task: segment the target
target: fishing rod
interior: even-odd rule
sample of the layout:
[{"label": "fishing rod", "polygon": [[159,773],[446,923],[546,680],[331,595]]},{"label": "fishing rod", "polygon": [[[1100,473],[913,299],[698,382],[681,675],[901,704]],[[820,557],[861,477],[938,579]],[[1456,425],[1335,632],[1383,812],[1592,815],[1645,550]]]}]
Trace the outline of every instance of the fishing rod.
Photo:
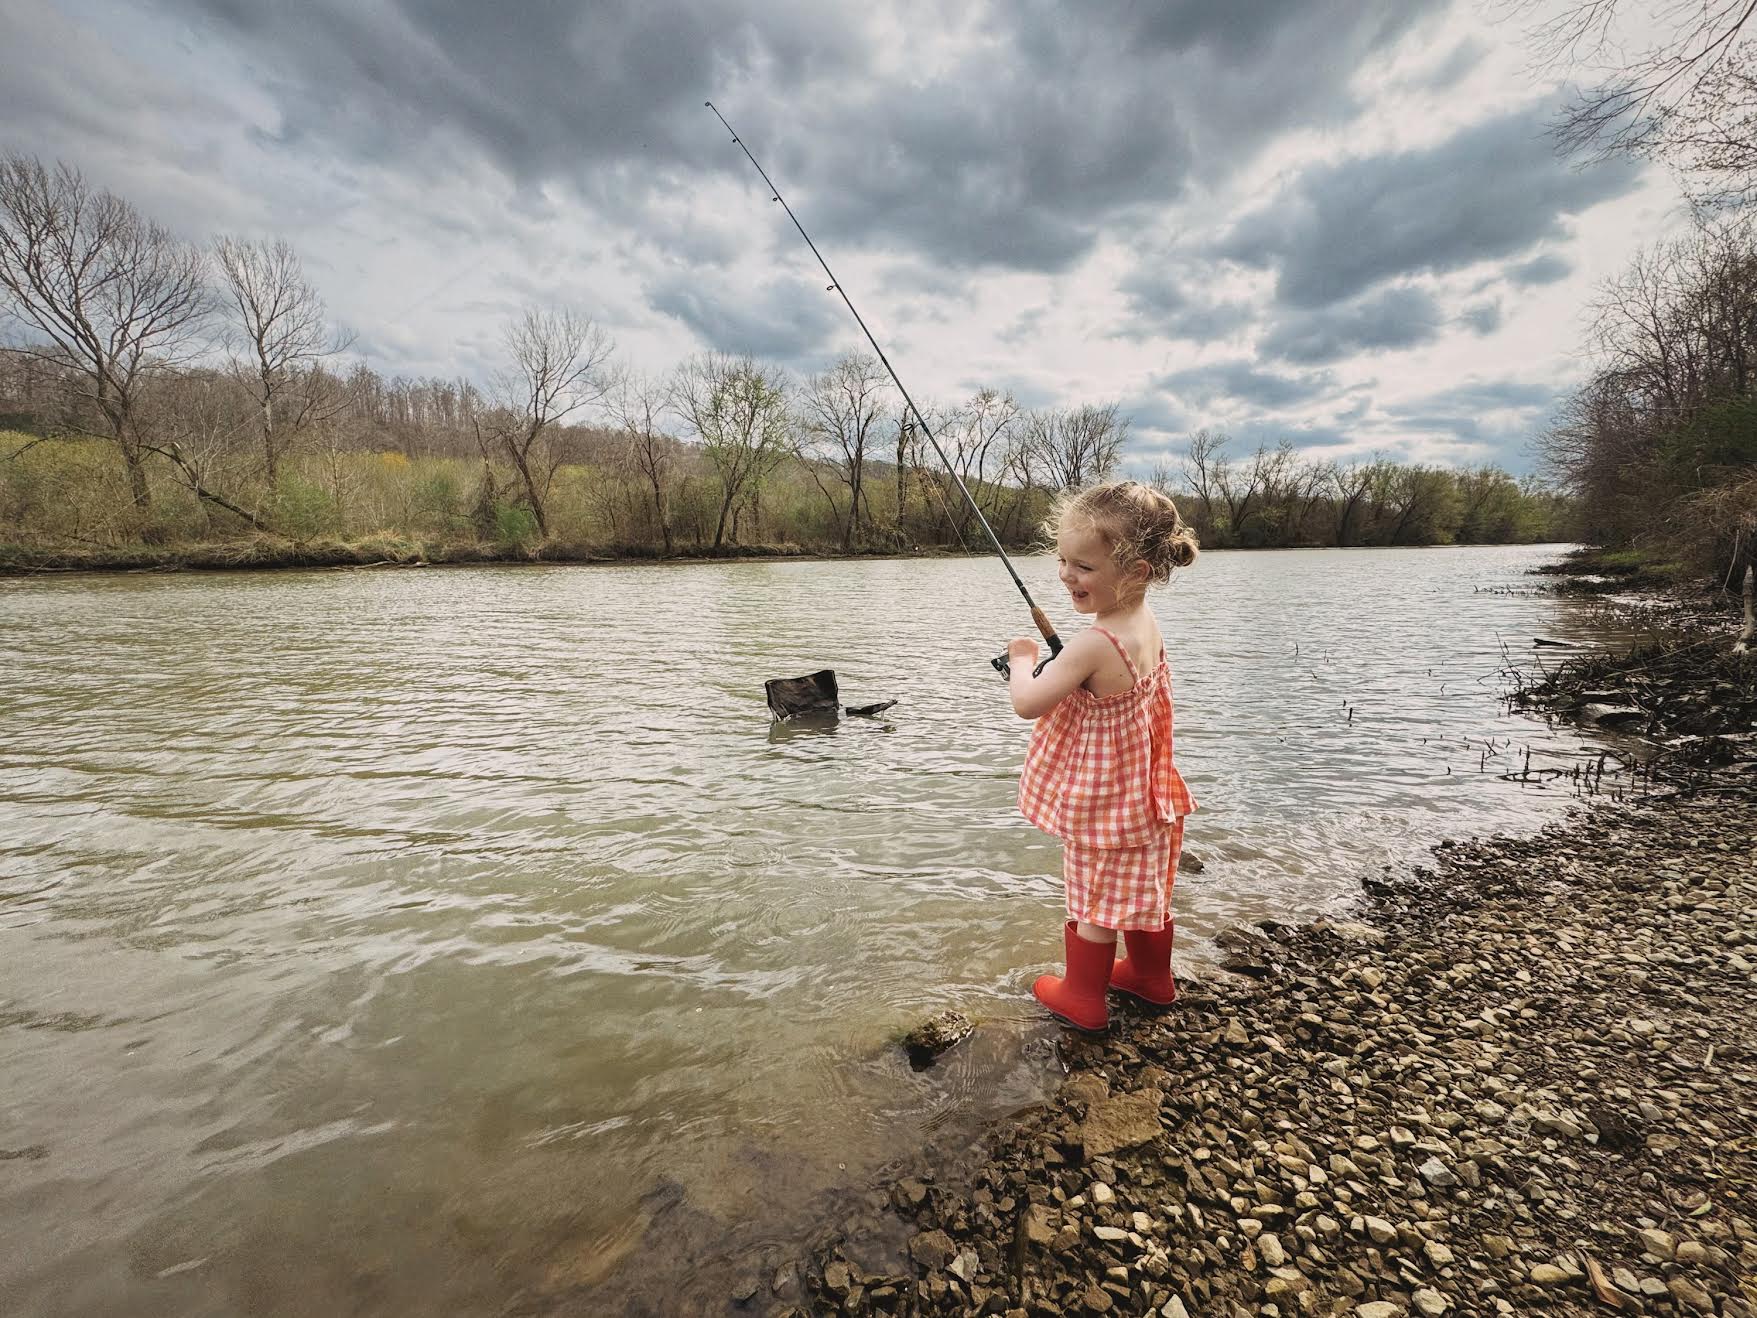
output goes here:
[{"label": "fishing rod", "polygon": [[[998,537],[892,366],[882,349],[823,256],[772,180],[737,133],[710,100],[703,103],[714,113],[767,185],[774,201],[781,205],[831,281],[826,290],[835,292],[840,296],[902,396],[917,425],[928,440],[972,510],[1029,609],[1033,621],[1050,649],[1044,665],[1060,653],[1063,644],[1048,617],[1032,598]],[[1002,675],[1010,675],[1008,657],[1003,654],[990,662]]]}]

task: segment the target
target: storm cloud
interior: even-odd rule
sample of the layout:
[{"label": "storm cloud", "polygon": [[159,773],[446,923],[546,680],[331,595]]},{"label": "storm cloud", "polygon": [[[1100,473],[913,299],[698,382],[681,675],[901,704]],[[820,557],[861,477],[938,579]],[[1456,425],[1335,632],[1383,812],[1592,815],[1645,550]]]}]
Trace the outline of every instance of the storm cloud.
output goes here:
[{"label": "storm cloud", "polygon": [[1283,314],[1259,343],[1259,350],[1266,356],[1303,364],[1329,363],[1361,353],[1407,348],[1430,342],[1439,335],[1442,317],[1438,303],[1428,292],[1414,287],[1395,287],[1361,297],[1347,303],[1311,310],[1299,309]]},{"label": "storm cloud", "polygon": [[1437,274],[1519,254],[1539,242],[1566,236],[1566,218],[1628,191],[1638,182],[1638,167],[1620,158],[1580,168],[1559,156],[1547,131],[1550,110],[1538,105],[1477,124],[1432,147],[1317,166],[1304,172],[1267,206],[1242,218],[1217,246],[1217,254],[1250,267],[1276,270],[1276,298],[1293,307],[1317,308],[1343,301],[1388,280],[1421,273]]},{"label": "storm cloud", "polygon": [[1324,7],[1284,0],[1172,0],[1075,9],[1046,0],[942,6],[923,0],[606,0],[588,5],[482,5],[463,0],[146,0],[0,0],[0,144],[79,167],[182,235],[287,238],[368,364],[390,373],[490,376],[504,366],[501,326],[524,305],[569,306],[601,322],[627,365],[658,374],[702,348],[757,355],[804,373],[862,341],[792,226],[703,101],[723,109],[818,242],[915,393],[948,399],[991,385],[1047,407],[1125,399],[1155,443],[1209,415],[1371,450],[1393,442],[1417,419],[1489,417],[1483,433],[1508,436],[1536,412],[1438,398],[1447,379],[1570,378],[1578,333],[1566,282],[1615,267],[1634,224],[1579,224],[1595,205],[1628,219],[1660,213],[1628,162],[1582,170],[1554,155],[1544,130],[1556,89],[1532,86],[1514,34],[1458,0],[1374,0]]},{"label": "storm cloud", "polygon": [[1290,375],[1263,370],[1244,360],[1235,360],[1168,373],[1155,381],[1156,386],[1184,402],[1200,406],[1222,401],[1247,404],[1258,408],[1279,409],[1310,400],[1333,389],[1336,381],[1326,372]]},{"label": "storm cloud", "polygon": [[1216,298],[1205,293],[1190,293],[1190,285],[1202,283],[1195,275],[1174,273],[1145,263],[1119,284],[1131,314],[1128,322],[1116,332],[1122,336],[1137,339],[1161,336],[1206,341],[1227,338],[1252,321],[1258,312],[1243,300]]},{"label": "storm cloud", "polygon": [[[1442,0],[1372,0],[1329,15],[1283,0],[1196,0],[1071,14],[1052,2],[970,7],[951,22],[931,7],[833,7],[802,0],[616,0],[584,6],[489,7],[463,0],[397,7],[324,0],[293,7],[262,0],[160,0],[258,67],[279,114],[279,140],[290,147],[310,140],[388,168],[435,164],[457,150],[483,155],[520,188],[561,180],[607,211],[626,214],[706,173],[741,174],[746,166],[701,104],[713,98],[788,193],[827,235],[905,246],[957,264],[1062,271],[1089,251],[1107,222],[1136,208],[1166,206],[1183,195],[1193,173],[1240,166],[1277,133],[1352,112],[1345,86],[1355,65],[1445,7]],[[930,82],[904,49],[937,63]],[[1292,59],[1302,71],[1296,80],[1279,73]]]},{"label": "storm cloud", "polygon": [[677,275],[648,286],[648,301],[653,308],[684,323],[710,348],[736,355],[746,354],[791,364],[806,360],[821,348],[838,322],[829,297],[792,281],[773,280],[750,292],[718,282]]}]

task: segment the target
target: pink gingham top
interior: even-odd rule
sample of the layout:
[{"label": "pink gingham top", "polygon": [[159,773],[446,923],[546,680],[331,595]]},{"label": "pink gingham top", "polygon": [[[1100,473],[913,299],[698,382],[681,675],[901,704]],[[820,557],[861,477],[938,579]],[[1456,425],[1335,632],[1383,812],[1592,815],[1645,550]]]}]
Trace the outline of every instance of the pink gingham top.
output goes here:
[{"label": "pink gingham top", "polygon": [[1124,646],[1108,629],[1094,627],[1116,647],[1135,683],[1129,690],[1104,697],[1079,687],[1036,721],[1026,755],[1018,797],[1020,812],[1038,828],[1069,841],[1100,848],[1138,847],[1157,840],[1164,830],[1198,808],[1173,761],[1173,706],[1170,671],[1162,648],[1158,664],[1142,678]]}]

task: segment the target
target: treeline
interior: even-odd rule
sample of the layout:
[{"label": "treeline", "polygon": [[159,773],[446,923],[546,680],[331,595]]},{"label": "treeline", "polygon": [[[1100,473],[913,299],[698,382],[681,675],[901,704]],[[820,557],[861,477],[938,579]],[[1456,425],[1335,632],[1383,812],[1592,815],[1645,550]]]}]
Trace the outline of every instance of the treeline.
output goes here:
[{"label": "treeline", "polygon": [[1532,477],[1519,481],[1493,465],[1460,468],[1394,463],[1381,457],[1346,463],[1301,458],[1290,443],[1259,447],[1245,458],[1231,456],[1227,437],[1202,429],[1190,438],[1188,454],[1175,473],[1162,466],[1153,477],[1164,489],[1182,489],[1177,499],[1206,547],[1259,547],[1529,543],[1566,538],[1573,533],[1575,509],[1571,500]]},{"label": "treeline", "polygon": [[[655,377],[619,365],[607,334],[573,310],[524,309],[504,325],[502,363],[490,380],[388,378],[355,362],[288,244],[220,238],[203,248],[177,238],[71,170],[16,154],[0,158],[0,308],[22,332],[0,356],[0,538],[32,561],[136,546],[372,540],[399,558],[472,546],[474,554],[573,557],[607,554],[731,553],[763,548],[873,552],[982,546],[986,540],[959,482],[1009,545],[1034,543],[1054,494],[1114,475],[1123,459],[1130,423],[1114,402],[1029,410],[995,388],[925,411],[942,459],[873,357],[853,353],[806,379],[754,358],[702,353]],[[1373,461],[1345,466],[1301,460],[1287,444],[1233,460],[1223,438],[1198,431],[1181,470],[1158,472],[1210,547],[1524,541],[1557,535],[1558,501],[1493,469],[1460,471]]]},{"label": "treeline", "polygon": [[1591,341],[1598,367],[1570,400],[1544,442],[1547,460],[1581,499],[1584,538],[1609,547],[1641,550],[1732,581],[1751,561],[1757,520],[1757,245],[1749,216],[1730,219],[1701,218],[1693,233],[1642,252],[1622,275],[1605,285],[1595,309]]},{"label": "treeline", "polygon": [[806,380],[752,358],[702,353],[657,379],[618,366],[607,334],[575,311],[525,309],[504,326],[502,364],[491,381],[386,379],[363,364],[343,368],[348,342],[332,331],[323,301],[288,244],[219,239],[206,249],[179,239],[69,168],[17,154],[0,157],[0,310],[24,332],[0,356],[0,423],[17,432],[0,451],[0,527],[13,545],[110,547],[273,534],[296,540],[381,534],[476,541],[523,551],[722,551],[751,543],[851,550],[976,544],[981,530],[956,484],[961,479],[997,532],[1015,544],[1033,539],[1052,492],[1098,480],[1117,466],[1129,429],[1114,403],[1031,410],[992,388],[927,413],[944,465],[870,356],[851,355]]},{"label": "treeline", "polygon": [[1735,587],[1753,563],[1757,526],[1757,401],[1752,396],[1757,346],[1757,62],[1753,61],[1749,5],[1631,7],[1616,0],[1572,0],[1558,8],[1519,1],[1536,19],[1537,53],[1569,76],[1575,91],[1555,129],[1562,144],[1586,157],[1621,154],[1665,164],[1676,176],[1695,218],[1692,232],[1639,253],[1623,273],[1605,284],[1593,306],[1588,344],[1596,369],[1570,399],[1542,443],[1550,468],[1581,501],[1581,538],[1621,552],[1625,567],[1681,568]]}]

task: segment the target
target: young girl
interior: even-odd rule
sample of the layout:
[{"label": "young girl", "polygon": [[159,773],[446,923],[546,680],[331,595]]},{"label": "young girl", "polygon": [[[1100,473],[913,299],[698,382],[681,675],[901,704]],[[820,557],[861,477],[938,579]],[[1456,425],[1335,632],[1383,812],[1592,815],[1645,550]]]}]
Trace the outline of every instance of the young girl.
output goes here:
[{"label": "young girl", "polygon": [[[1177,994],[1169,963],[1174,928],[1168,902],[1181,848],[1184,817],[1197,808],[1173,762],[1173,709],[1170,677],[1159,627],[1145,600],[1148,587],[1196,560],[1197,542],[1169,497],[1150,487],[1128,481],[1091,488],[1059,505],[1053,522],[1061,577],[1076,610],[1095,619],[1037,677],[1038,643],[1021,637],[1009,643],[1011,703],[1021,717],[1036,720],[1020,785],[1019,808],[1038,827],[1063,839],[1067,919],[1064,929],[1066,975],[1039,977],[1032,992],[1053,1015],[1078,1028],[1100,1032],[1108,1026],[1107,987],[1154,1005],[1169,1006]],[[1122,931],[1128,955],[1115,960],[1117,932]]]}]

